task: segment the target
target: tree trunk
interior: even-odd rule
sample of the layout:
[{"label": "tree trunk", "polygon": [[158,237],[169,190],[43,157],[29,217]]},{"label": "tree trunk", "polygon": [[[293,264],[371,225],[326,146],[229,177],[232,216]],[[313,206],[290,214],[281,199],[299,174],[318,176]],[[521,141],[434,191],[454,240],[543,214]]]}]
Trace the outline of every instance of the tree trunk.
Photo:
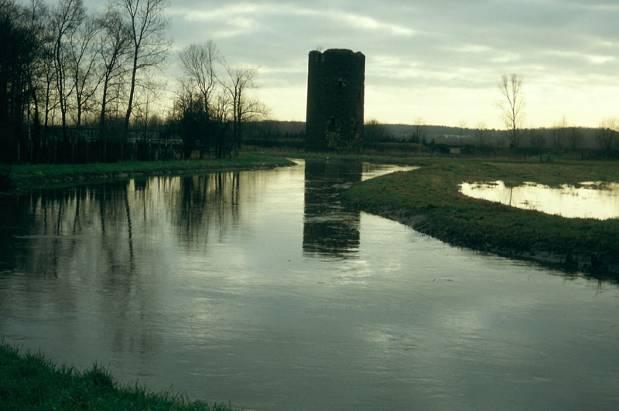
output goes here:
[{"label": "tree trunk", "polygon": [[135,85],[137,72],[138,50],[137,46],[134,50],[133,64],[132,71],[129,97],[127,109],[125,119],[124,131],[126,140],[128,138],[129,126],[130,118],[132,113],[133,99],[134,101]]}]

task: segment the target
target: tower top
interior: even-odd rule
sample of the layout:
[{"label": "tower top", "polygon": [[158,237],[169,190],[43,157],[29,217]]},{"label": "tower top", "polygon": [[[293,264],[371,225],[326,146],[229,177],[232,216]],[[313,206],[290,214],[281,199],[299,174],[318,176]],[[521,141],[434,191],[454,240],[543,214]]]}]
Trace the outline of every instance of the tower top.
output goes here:
[{"label": "tower top", "polygon": [[322,52],[317,50],[314,50],[309,53],[310,57],[314,56],[327,55],[331,55],[336,56],[334,55],[345,56],[349,56],[353,55],[361,57],[361,56],[365,57],[363,53],[361,52],[354,52],[353,50],[347,49],[328,49]]}]

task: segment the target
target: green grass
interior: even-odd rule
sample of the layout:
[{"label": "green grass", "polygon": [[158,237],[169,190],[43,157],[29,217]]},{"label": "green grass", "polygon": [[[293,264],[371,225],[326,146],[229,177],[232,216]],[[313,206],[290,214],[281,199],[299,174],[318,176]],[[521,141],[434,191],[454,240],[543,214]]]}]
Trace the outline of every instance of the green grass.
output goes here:
[{"label": "green grass", "polygon": [[268,148],[247,146],[246,150],[250,152],[261,153],[266,155],[279,156],[309,160],[327,160],[332,159],[347,161],[359,161],[373,163],[409,165],[413,164],[417,165],[432,164],[433,158],[427,154],[413,154],[397,152],[380,153],[367,151],[362,153],[352,153],[320,152],[307,152],[303,150],[298,150],[286,148]]},{"label": "green grass", "polygon": [[596,277],[619,279],[619,220],[569,219],[533,211],[518,209],[491,202],[469,198],[459,193],[459,185],[464,182],[482,182],[503,180],[511,186],[530,181],[555,186],[562,184],[577,184],[584,181],[619,181],[619,162],[561,162],[545,164],[524,162],[435,159],[417,171],[393,174],[358,184],[344,194],[345,201],[357,208],[407,223],[419,231],[450,243],[506,256],[533,260],[567,269],[593,273]]},{"label": "green grass", "polygon": [[291,165],[292,163],[284,157],[270,154],[252,152],[250,153],[242,153],[236,158],[228,159],[182,160],[130,162],[73,164],[26,164],[13,166],[11,171],[10,178],[14,191],[21,192],[42,188],[55,188],[80,184],[86,184],[104,182],[113,179],[121,179],[133,176],[170,174],[179,175],[191,173],[200,173],[225,170],[242,170]]},{"label": "green grass", "polygon": [[81,372],[72,368],[58,367],[39,354],[24,353],[13,347],[5,344],[0,344],[0,409],[7,411],[12,410],[150,410],[176,410],[180,411],[217,410],[232,410],[229,406],[190,401],[178,395],[170,393],[152,393],[138,386],[123,386],[116,383],[107,371],[97,366]]}]

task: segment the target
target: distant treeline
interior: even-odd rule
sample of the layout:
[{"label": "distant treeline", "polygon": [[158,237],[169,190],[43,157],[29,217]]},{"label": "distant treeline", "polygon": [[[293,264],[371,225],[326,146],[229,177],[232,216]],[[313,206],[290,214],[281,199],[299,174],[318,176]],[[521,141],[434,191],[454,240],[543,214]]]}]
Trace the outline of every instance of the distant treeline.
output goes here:
[{"label": "distant treeline", "polygon": [[[575,152],[584,153],[588,156],[619,157],[619,133],[612,128],[596,128],[564,127],[529,129],[518,130],[516,142],[511,131],[491,129],[473,129],[458,127],[423,125],[383,124],[373,121],[365,125],[364,136],[364,148],[386,151],[399,151],[447,152],[456,147],[462,152],[477,153],[481,152],[496,153],[508,151],[533,154],[557,152]],[[263,146],[285,146],[293,148],[304,148],[305,122],[297,122],[263,121],[250,123],[246,139],[247,144]]]},{"label": "distant treeline", "polygon": [[180,55],[184,70],[176,100],[163,121],[159,115],[162,111],[154,69],[164,62],[171,44],[167,38],[167,22],[165,18],[165,0],[138,0],[110,1],[102,13],[87,13],[82,0],[30,0],[25,6],[13,0],[0,0],[0,154],[0,160],[7,162],[59,162],[114,161],[126,159],[148,159],[172,156],[189,158],[194,155],[232,156],[241,148],[243,122],[265,111],[261,104],[247,97],[247,89],[253,86],[254,71],[229,67],[213,43],[189,46]]}]

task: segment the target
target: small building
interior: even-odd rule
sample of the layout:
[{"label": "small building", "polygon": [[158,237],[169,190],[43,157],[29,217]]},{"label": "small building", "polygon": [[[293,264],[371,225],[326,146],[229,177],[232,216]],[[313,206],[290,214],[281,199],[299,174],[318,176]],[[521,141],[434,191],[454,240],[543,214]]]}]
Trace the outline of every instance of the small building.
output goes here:
[{"label": "small building", "polygon": [[309,53],[306,125],[306,148],[316,150],[359,150],[362,146],[364,114],[365,57],[363,53],[341,49],[329,49],[324,52],[314,51]]}]

